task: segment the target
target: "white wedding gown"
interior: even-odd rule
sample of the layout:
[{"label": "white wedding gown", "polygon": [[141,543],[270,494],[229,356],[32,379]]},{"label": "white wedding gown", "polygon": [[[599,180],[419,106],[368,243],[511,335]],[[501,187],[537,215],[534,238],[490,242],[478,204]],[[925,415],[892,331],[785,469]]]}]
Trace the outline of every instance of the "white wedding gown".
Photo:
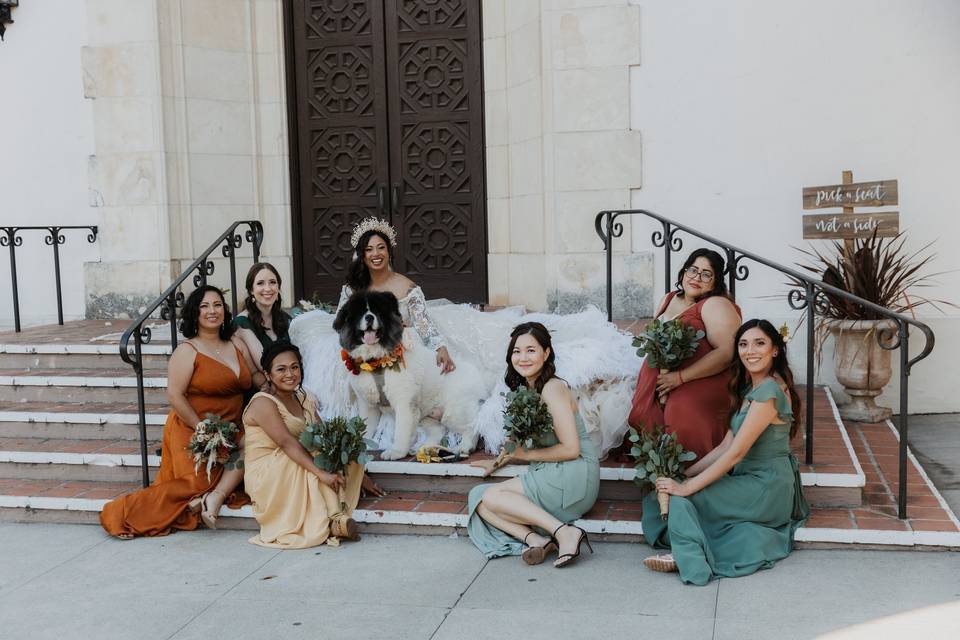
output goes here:
[{"label": "white wedding gown", "polygon": [[[604,457],[611,448],[620,444],[628,427],[626,422],[641,362],[631,344],[632,337],[616,329],[596,307],[590,306],[578,313],[566,315],[524,312],[521,306],[483,313],[469,305],[438,300],[427,303],[420,288],[416,287],[398,302],[405,325],[414,327],[431,351],[445,345],[456,363],[466,359],[474,363],[482,373],[487,399],[481,406],[476,426],[488,452],[496,453],[503,442],[502,412],[504,408],[506,353],[511,330],[519,323],[533,321],[543,323],[551,333],[556,359],[557,375],[566,381],[575,394],[587,431]],[[335,315],[317,310],[295,316],[290,327],[290,340],[299,347],[304,357],[304,387],[320,400],[322,417],[357,415],[356,406],[348,382],[349,373],[341,361],[339,338],[332,328]],[[369,425],[371,438],[387,449],[392,441],[393,413],[384,412],[379,425]],[[351,292],[344,286],[340,304]],[[416,447],[423,442],[424,434],[419,430]]]}]

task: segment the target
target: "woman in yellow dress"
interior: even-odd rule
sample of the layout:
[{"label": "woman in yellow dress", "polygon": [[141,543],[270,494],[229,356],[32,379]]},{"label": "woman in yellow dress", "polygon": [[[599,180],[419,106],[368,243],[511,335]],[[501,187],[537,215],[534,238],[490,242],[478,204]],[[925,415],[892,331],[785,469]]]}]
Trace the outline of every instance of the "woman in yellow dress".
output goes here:
[{"label": "woman in yellow dress", "polygon": [[[278,548],[305,548],[323,544],[329,537],[357,539],[357,526],[351,515],[357,504],[364,475],[362,466],[353,462],[345,475],[329,473],[316,466],[312,457],[299,442],[299,436],[309,422],[317,421],[316,402],[302,390],[302,359],[298,348],[288,343],[277,342],[266,348],[260,361],[268,381],[268,391],[257,392],[243,414],[245,429],[245,487],[253,502],[253,513],[261,528],[260,534],[248,540],[255,545]],[[338,492],[342,488],[346,499],[346,510],[341,510]]]}]

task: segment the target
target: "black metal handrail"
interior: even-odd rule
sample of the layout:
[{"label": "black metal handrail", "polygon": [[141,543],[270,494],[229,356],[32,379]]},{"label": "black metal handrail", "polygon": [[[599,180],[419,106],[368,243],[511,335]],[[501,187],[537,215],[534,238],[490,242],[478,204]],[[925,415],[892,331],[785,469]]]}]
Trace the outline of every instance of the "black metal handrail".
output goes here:
[{"label": "black metal handrail", "polygon": [[21,327],[16,257],[16,248],[22,246],[23,238],[17,234],[21,231],[46,231],[47,235],[44,239],[45,243],[53,249],[58,318],[58,325],[64,325],[63,311],[59,246],[65,243],[65,237],[61,232],[65,230],[73,230],[80,229],[88,231],[87,240],[91,244],[96,241],[99,227],[87,225],[76,226],[68,225],[50,225],[48,226],[8,226],[0,227],[3,235],[0,235],[0,247],[8,247],[10,263],[15,331],[20,333]]},{"label": "black metal handrail", "polygon": [[[813,463],[813,401],[815,357],[815,317],[818,311],[822,316],[828,307],[827,295],[841,298],[862,306],[897,324],[896,337],[888,331],[876,331],[876,338],[880,347],[886,350],[900,349],[900,386],[898,516],[901,520],[907,517],[907,485],[908,379],[912,367],[931,353],[935,343],[934,333],[927,325],[912,318],[892,311],[807,275],[764,258],[647,210],[611,210],[598,212],[595,219],[596,232],[604,243],[606,262],[606,301],[608,320],[612,320],[612,241],[623,234],[623,224],[616,221],[619,216],[642,215],[658,221],[662,228],[653,232],[651,239],[654,246],[664,248],[665,270],[665,293],[672,289],[671,254],[682,250],[683,242],[677,232],[687,233],[722,249],[726,258],[729,295],[735,298],[736,282],[746,280],[750,269],[739,261],[748,259],[784,274],[802,285],[787,291],[787,302],[792,309],[806,312],[806,329],[807,345],[805,430],[806,434],[805,459],[807,465]],[[914,358],[909,358],[909,328],[911,324],[923,333],[925,340],[922,351]]]},{"label": "black metal handrail", "polygon": [[[137,378],[138,409],[141,451],[142,480],[144,488],[149,485],[144,382],[142,354],[142,345],[149,343],[152,337],[151,329],[142,325],[151,318],[156,310],[160,308],[160,317],[170,323],[171,349],[177,348],[177,309],[181,307],[186,296],[178,288],[193,274],[193,287],[205,286],[208,277],[214,273],[214,263],[207,259],[219,248],[223,256],[229,259],[231,284],[230,288],[234,314],[237,308],[237,290],[235,252],[242,246],[244,239],[253,245],[253,262],[258,262],[263,238],[263,227],[259,221],[236,221],[229,226],[184,272],[139,315],[124,332],[120,340],[119,350],[121,358],[133,367]],[[235,232],[242,224],[250,227],[242,236]],[[134,346],[132,352],[128,342],[134,337]]]}]

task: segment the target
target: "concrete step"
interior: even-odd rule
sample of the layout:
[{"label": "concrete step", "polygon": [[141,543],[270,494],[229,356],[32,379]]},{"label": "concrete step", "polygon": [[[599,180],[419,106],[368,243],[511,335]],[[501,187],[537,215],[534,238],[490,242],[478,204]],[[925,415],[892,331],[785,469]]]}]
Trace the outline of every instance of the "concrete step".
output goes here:
[{"label": "concrete step", "polygon": [[[0,438],[0,478],[37,480],[50,479],[81,481],[136,482],[142,475],[139,441],[128,439],[69,439],[18,438]],[[481,471],[465,462],[442,464],[423,464],[407,459],[400,461],[373,460],[368,466],[368,470],[381,486],[389,491],[465,494],[477,484],[516,477],[526,471],[525,465],[509,465],[495,473],[490,479],[483,479]],[[850,480],[845,474],[801,474],[808,502],[816,506],[849,508],[861,506],[862,496],[860,486],[845,486]],[[606,460],[601,467],[600,499],[633,502],[640,500],[640,493],[633,481],[636,471],[629,465]],[[160,464],[158,439],[148,442],[148,464],[152,476]],[[470,460],[490,458],[489,454],[475,453]]]},{"label": "concrete step", "polygon": [[[72,344],[50,343],[32,343],[28,344],[0,344],[0,361],[4,369],[115,369],[127,367],[131,376],[133,370],[119,355],[118,344]],[[169,345],[144,345],[142,359],[145,371],[165,372],[171,350]]]},{"label": "concrete step", "polygon": [[[883,513],[867,510],[846,510],[850,526],[843,528],[817,526],[817,522],[830,520],[837,510],[815,508],[807,525],[798,530],[796,537],[798,547],[909,549],[926,550],[934,549],[951,550],[960,549],[960,529],[955,520],[944,515],[940,520],[899,520]],[[133,483],[17,480],[0,480],[0,521],[79,523],[97,523],[99,511],[108,500],[140,487]],[[462,494],[396,491],[381,499],[363,498],[354,514],[362,532],[431,535],[466,535],[466,496]],[[612,500],[600,500],[591,511],[575,522],[598,540],[638,542],[644,541],[639,504]],[[257,525],[248,506],[237,510],[223,508],[217,528],[255,530]]]},{"label": "concrete step", "polygon": [[[93,405],[75,403],[25,402],[0,402],[0,438],[34,438],[132,440],[139,441],[139,417],[136,403],[123,402],[101,403]],[[159,440],[166,417],[167,408],[166,404],[151,404],[146,406],[147,437],[151,440]]]},{"label": "concrete step", "polygon": [[[123,402],[137,402],[137,380],[130,368],[118,369],[49,369],[39,368],[27,370],[0,369],[0,402],[41,402],[89,404]],[[146,402],[152,404],[166,403],[166,377],[162,372],[146,372],[144,380]]]},{"label": "concrete step", "polygon": [[[137,482],[141,477],[141,459],[139,442],[133,440],[81,439],[0,438],[0,478],[39,481],[56,480],[60,481]],[[148,464],[155,469],[159,467],[160,458],[155,453],[160,447],[160,441],[150,441],[148,445]]]}]

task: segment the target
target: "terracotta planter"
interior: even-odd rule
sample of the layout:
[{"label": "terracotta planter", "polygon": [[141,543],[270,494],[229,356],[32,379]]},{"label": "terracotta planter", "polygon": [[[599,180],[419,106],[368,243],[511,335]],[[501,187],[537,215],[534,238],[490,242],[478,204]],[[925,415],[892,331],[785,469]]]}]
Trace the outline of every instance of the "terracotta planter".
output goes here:
[{"label": "terracotta planter", "polygon": [[897,324],[889,320],[838,320],[831,323],[830,330],[835,340],[835,361],[836,377],[852,401],[838,407],[842,418],[864,422],[879,422],[892,416],[891,408],[877,406],[875,400],[892,377],[891,352],[880,348],[877,337],[877,332],[896,332]]}]

